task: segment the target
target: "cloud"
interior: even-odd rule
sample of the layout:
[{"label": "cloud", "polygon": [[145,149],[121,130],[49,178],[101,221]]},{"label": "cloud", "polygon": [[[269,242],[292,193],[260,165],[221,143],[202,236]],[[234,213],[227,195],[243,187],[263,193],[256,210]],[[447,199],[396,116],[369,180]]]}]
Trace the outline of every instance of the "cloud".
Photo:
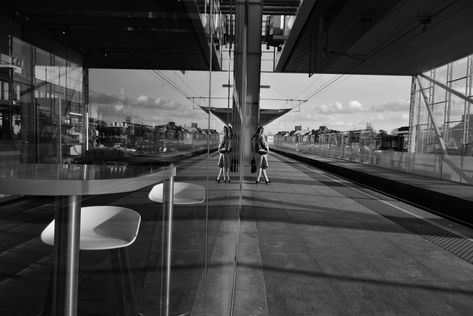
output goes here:
[{"label": "cloud", "polygon": [[375,111],[386,112],[409,112],[410,102],[409,100],[402,100],[400,101],[395,101],[371,106],[371,110]]},{"label": "cloud", "polygon": [[178,124],[183,124],[206,119],[206,114],[199,109],[193,110],[191,105],[177,102],[172,100],[160,98],[155,98],[145,95],[139,95],[136,99],[124,98],[91,91],[89,100],[90,106],[98,119],[106,121],[124,121],[129,115],[135,123],[142,123],[150,125],[157,124],[163,124],[170,121],[174,121]]},{"label": "cloud", "polygon": [[124,109],[124,105],[119,103],[114,105],[115,110],[119,112],[123,110]]},{"label": "cloud", "polygon": [[383,129],[389,131],[399,127],[408,125],[409,115],[409,100],[383,103],[378,105],[366,106],[356,99],[345,103],[339,102],[317,106],[318,105],[309,105],[301,108],[300,112],[290,112],[268,126],[269,130],[276,132],[280,130],[293,130],[295,125],[302,125],[304,129],[316,129],[320,126],[324,125],[331,129],[343,131],[361,129],[365,129],[368,122],[376,129]]},{"label": "cloud", "polygon": [[149,97],[144,95],[142,95],[137,98],[137,102],[147,102],[149,99]]},{"label": "cloud", "polygon": [[381,104],[363,105],[360,101],[356,100],[350,100],[350,101],[343,103],[337,101],[337,102],[326,104],[313,104],[303,107],[304,112],[323,114],[344,114],[366,112],[403,112],[409,110],[409,100],[395,101]]},{"label": "cloud", "polygon": [[[349,103],[348,108],[352,110],[353,111],[362,111],[364,110],[363,106],[360,102],[356,100],[351,100],[353,101],[349,101]],[[337,108],[339,108],[338,106]]]},{"label": "cloud", "polygon": [[104,104],[110,104],[119,103],[123,102],[122,99],[116,96],[104,94],[102,93],[98,93],[91,90],[89,94],[89,102],[91,103]]},{"label": "cloud", "polygon": [[133,104],[134,107],[138,107],[143,109],[158,110],[171,110],[177,112],[185,111],[186,109],[190,108],[190,105],[180,103],[172,100],[159,98],[154,98],[144,95],[140,95]]}]

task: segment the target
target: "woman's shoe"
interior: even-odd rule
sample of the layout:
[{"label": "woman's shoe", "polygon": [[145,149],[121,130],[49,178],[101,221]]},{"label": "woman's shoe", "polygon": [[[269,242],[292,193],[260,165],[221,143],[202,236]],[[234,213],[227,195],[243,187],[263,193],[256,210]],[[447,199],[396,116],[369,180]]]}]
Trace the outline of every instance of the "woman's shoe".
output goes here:
[{"label": "woman's shoe", "polygon": [[267,184],[271,182],[269,179],[264,181],[266,182],[265,183]]},{"label": "woman's shoe", "polygon": [[220,179],[218,178],[216,178],[216,182],[219,183],[220,183]]},{"label": "woman's shoe", "polygon": [[261,182],[257,180],[256,179],[256,184],[259,184]]},{"label": "woman's shoe", "polygon": [[224,180],[224,183],[227,183],[227,180]]}]

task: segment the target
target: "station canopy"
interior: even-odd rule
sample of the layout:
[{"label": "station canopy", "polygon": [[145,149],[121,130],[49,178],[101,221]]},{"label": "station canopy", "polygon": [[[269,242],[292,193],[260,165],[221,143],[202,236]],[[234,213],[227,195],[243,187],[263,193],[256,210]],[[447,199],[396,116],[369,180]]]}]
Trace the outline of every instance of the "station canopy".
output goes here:
[{"label": "station canopy", "polygon": [[[276,119],[289,112],[292,109],[260,109],[259,116],[260,114],[259,121],[259,125],[264,126],[270,123]],[[210,112],[226,124],[231,124],[233,121],[232,109],[224,108],[210,107]],[[209,112],[209,108],[204,106],[199,107],[207,113]]]}]

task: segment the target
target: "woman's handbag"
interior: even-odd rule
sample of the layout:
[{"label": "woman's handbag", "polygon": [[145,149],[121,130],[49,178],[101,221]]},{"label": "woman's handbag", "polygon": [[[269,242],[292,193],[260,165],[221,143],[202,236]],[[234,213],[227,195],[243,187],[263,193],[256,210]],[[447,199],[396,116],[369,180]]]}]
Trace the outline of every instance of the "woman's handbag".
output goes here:
[{"label": "woman's handbag", "polygon": [[254,158],[254,156],[251,161],[251,173],[255,173],[257,169],[256,166],[256,162]]},{"label": "woman's handbag", "polygon": [[231,158],[230,171],[230,172],[234,172],[238,171],[236,170],[237,168],[236,163],[237,163],[235,158]]}]

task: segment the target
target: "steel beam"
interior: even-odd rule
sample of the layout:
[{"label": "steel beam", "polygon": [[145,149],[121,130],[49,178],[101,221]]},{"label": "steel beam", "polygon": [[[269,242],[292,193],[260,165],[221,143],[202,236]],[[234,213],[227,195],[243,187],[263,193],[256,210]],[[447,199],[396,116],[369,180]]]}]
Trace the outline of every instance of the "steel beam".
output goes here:
[{"label": "steel beam", "polygon": [[448,91],[448,92],[469,103],[473,103],[473,99],[470,97],[468,97],[461,93],[457,91],[434,79],[424,75],[425,74],[421,74],[417,75],[419,76]]},{"label": "steel beam", "polygon": [[419,78],[420,77],[417,77],[418,85],[419,83],[419,88],[423,97],[426,108],[428,112],[429,117],[431,121],[439,143],[444,154],[447,154],[445,142],[438,129],[432,113],[430,107],[431,106],[425,93],[421,82]]}]

